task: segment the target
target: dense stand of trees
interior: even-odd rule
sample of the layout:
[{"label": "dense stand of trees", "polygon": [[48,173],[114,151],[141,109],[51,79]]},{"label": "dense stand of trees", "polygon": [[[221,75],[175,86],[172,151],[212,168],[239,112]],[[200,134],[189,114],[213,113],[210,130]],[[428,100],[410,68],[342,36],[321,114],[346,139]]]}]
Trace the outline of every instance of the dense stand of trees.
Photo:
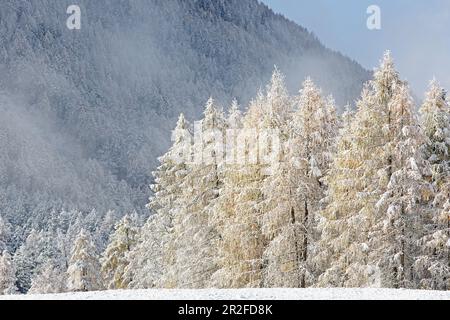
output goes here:
[{"label": "dense stand of trees", "polygon": [[434,79],[417,113],[407,84],[396,71],[390,54],[386,53],[372,80],[366,84],[354,112],[350,109],[338,116],[333,98],[325,97],[311,79],[306,79],[298,95],[289,96],[282,74],[276,69],[267,88],[260,91],[243,114],[235,100],[226,115],[212,98],[206,104],[203,119],[192,125],[181,115],[172,136],[173,146],[159,159],[160,165],[154,173],[153,195],[148,206],[152,214],[142,227],[136,215],[126,215],[113,227],[113,212],[100,223],[80,214],[55,215],[55,224],[47,230],[32,232],[22,246],[13,252],[7,245],[11,235],[7,221],[0,220],[0,294],[23,292],[41,293],[133,288],[169,288],[318,287],[379,287],[448,290],[450,283],[450,106],[444,89]]}]

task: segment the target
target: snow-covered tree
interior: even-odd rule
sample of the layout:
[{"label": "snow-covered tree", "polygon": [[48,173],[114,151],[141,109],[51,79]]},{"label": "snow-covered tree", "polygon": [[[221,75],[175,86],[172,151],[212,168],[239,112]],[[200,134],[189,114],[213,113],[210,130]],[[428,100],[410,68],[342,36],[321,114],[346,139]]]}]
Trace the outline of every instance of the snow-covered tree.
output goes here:
[{"label": "snow-covered tree", "polygon": [[35,276],[32,280],[32,284],[30,290],[27,292],[30,294],[41,294],[62,293],[66,291],[67,287],[67,276],[66,271],[61,269],[61,267],[55,265],[51,262],[46,262],[41,269],[42,271]]},{"label": "snow-covered tree", "polygon": [[243,117],[236,100],[234,100],[228,112],[228,116],[226,120],[227,135],[226,138],[226,162],[220,165],[223,184],[220,190],[217,198],[212,200],[211,207],[211,215],[209,221],[210,225],[216,229],[220,236],[219,238],[217,252],[218,260],[217,258],[218,269],[211,277],[209,285],[214,287],[227,288],[236,286],[230,266],[232,254],[227,246],[229,240],[227,237],[226,229],[232,224],[230,219],[234,214],[234,200],[238,192],[231,180],[235,169],[239,167],[238,151],[239,137],[242,127]]},{"label": "snow-covered tree", "polygon": [[7,295],[15,294],[19,291],[16,286],[16,274],[15,276],[16,270],[11,256],[5,249],[0,256],[0,295]]},{"label": "snow-covered tree", "polygon": [[379,271],[376,266],[369,262],[369,253],[375,249],[370,243],[370,233],[383,217],[379,215],[375,206],[381,196],[385,191],[393,173],[393,152],[391,140],[398,136],[397,126],[393,126],[395,119],[390,108],[396,92],[396,88],[402,85],[389,52],[386,52],[379,68],[375,71],[374,78],[363,90],[354,119],[350,125],[345,128],[340,139],[336,156],[330,172],[326,178],[326,182],[329,187],[325,201],[328,205],[322,213],[323,218],[320,224],[321,238],[319,244],[317,262],[323,272],[319,279],[318,286],[341,286],[358,287],[370,285],[379,277]]},{"label": "snow-covered tree", "polygon": [[390,173],[390,179],[385,191],[376,205],[380,215],[378,222],[369,233],[371,250],[369,257],[369,264],[377,266],[380,276],[377,284],[384,287],[407,288],[412,288],[416,287],[413,270],[413,263],[418,252],[417,241],[422,232],[422,223],[434,194],[431,184],[426,179],[430,171],[428,163],[423,156],[423,147],[425,139],[413,114],[413,104],[409,94],[409,88],[405,85],[396,87],[394,96],[389,105],[390,119],[390,128],[391,137],[389,143],[384,146],[390,155],[389,169]]},{"label": "snow-covered tree", "polygon": [[235,161],[225,166],[224,173],[224,185],[214,205],[215,219],[220,236],[219,247],[219,269],[213,276],[213,284],[220,287],[261,287],[264,282],[264,250],[266,246],[266,240],[261,228],[264,199],[262,189],[272,163],[280,160],[282,144],[288,133],[288,120],[290,116],[292,105],[284,83],[284,76],[276,69],[264,95],[261,91],[251,103],[242,121],[242,130],[237,140],[234,156]]},{"label": "snow-covered tree", "polygon": [[181,202],[183,208],[174,216],[174,234],[173,243],[176,253],[177,287],[186,288],[202,288],[207,287],[212,274],[217,270],[216,252],[218,235],[215,229],[210,223],[210,204],[217,196],[222,184],[221,173],[218,168],[224,157],[224,145],[225,121],[223,113],[215,104],[214,99],[209,99],[206,105],[203,119],[196,129],[194,157],[193,163],[189,164],[189,172],[183,180],[182,186],[183,190]]},{"label": "snow-covered tree", "polygon": [[424,102],[420,110],[422,129],[427,138],[425,149],[425,156],[431,164],[432,172],[432,181],[436,194],[430,214],[424,217],[424,236],[418,241],[421,251],[415,262],[416,277],[420,280],[420,288],[440,290],[448,290],[450,286],[450,184],[450,107],[446,98],[446,92],[437,81],[432,80]]},{"label": "snow-covered tree", "polygon": [[344,286],[345,282],[345,263],[347,259],[345,255],[345,248],[349,243],[353,233],[357,235],[357,230],[350,230],[349,216],[354,208],[357,193],[352,178],[358,167],[353,154],[352,124],[354,117],[354,112],[347,110],[342,117],[342,125],[336,147],[336,153],[329,173],[324,181],[328,188],[325,198],[322,200],[326,205],[326,209],[321,212],[321,216],[319,220],[318,228],[321,232],[321,237],[318,243],[318,251],[314,258],[314,264],[317,271],[322,273],[318,280],[317,285],[322,286],[331,286],[335,287]]},{"label": "snow-covered tree", "polygon": [[337,121],[332,99],[326,101],[322,98],[320,90],[314,85],[310,78],[304,82],[300,95],[296,100],[297,109],[294,114],[289,130],[289,136],[284,142],[288,143],[281,162],[274,163],[271,174],[264,182],[263,192],[264,194],[262,228],[264,234],[270,241],[264,255],[266,265],[264,285],[279,287],[305,287],[313,283],[314,274],[311,270],[310,259],[316,238],[315,231],[316,212],[319,208],[319,202],[323,195],[324,189],[321,179],[328,170],[334,145],[336,125]]},{"label": "snow-covered tree", "polygon": [[160,166],[153,174],[155,182],[151,187],[153,194],[148,205],[153,214],[140,231],[137,244],[129,255],[129,265],[125,270],[126,277],[130,282],[129,286],[134,288],[165,287],[171,288],[176,287],[177,281],[176,247],[174,245],[174,216],[182,213],[184,208],[181,202],[183,191],[183,181],[188,172],[188,165],[192,158],[192,137],[189,131],[189,124],[182,113],[172,134],[173,145],[165,155],[159,158]]},{"label": "snow-covered tree", "polygon": [[0,214],[0,252],[2,252],[5,250],[7,250],[11,234],[11,226]]},{"label": "snow-covered tree", "polygon": [[109,239],[114,230],[114,228],[118,220],[120,219],[115,211],[109,210],[104,216],[99,224],[98,228],[96,230],[96,237],[101,243],[102,244],[107,245],[109,241]]},{"label": "snow-covered tree", "polygon": [[82,230],[77,237],[74,244],[71,254],[71,258],[69,262],[69,266],[67,272],[67,287],[69,291],[94,291],[103,289],[102,279],[100,271],[101,267],[96,248],[90,236],[86,231]]},{"label": "snow-covered tree", "polygon": [[266,96],[263,109],[261,110],[262,114],[262,119],[260,119],[261,123],[259,125],[260,128],[265,130],[272,129],[279,130],[281,134],[287,135],[288,127],[288,123],[291,116],[292,107],[292,103],[287,90],[285,82],[285,77],[276,66],[272,75],[270,83],[267,87],[266,92]]},{"label": "snow-covered tree", "polygon": [[137,242],[135,246],[125,257],[129,262],[124,271],[124,277],[130,289],[137,289],[160,288],[167,285],[167,279],[172,278],[172,276],[169,277],[166,272],[168,264],[166,260],[168,257],[165,251],[168,247],[170,236],[170,229],[171,227],[169,217],[164,215],[154,214],[146,222],[137,235]]},{"label": "snow-covered tree", "polygon": [[121,221],[116,224],[115,231],[111,237],[110,242],[103,254],[101,261],[101,269],[103,277],[106,282],[106,287],[110,289],[124,289],[128,287],[128,280],[125,276],[125,270],[129,263],[128,255],[134,247],[136,243],[137,229],[129,215],[126,215]]},{"label": "snow-covered tree", "polygon": [[427,92],[425,100],[420,110],[421,118],[421,126],[428,140],[425,151],[425,155],[432,166],[433,181],[438,191],[443,184],[445,184],[450,171],[450,107],[446,99],[446,92],[439,84],[436,80],[431,81],[429,91]]},{"label": "snow-covered tree", "polygon": [[17,250],[14,254],[14,263],[16,267],[17,285],[18,288],[21,293],[26,293],[31,286],[31,280],[39,271],[41,266],[54,255],[51,238],[48,233],[41,231],[39,232],[33,229],[26,239],[26,240]]},{"label": "snow-covered tree", "polygon": [[[263,178],[258,164],[249,162],[251,150],[254,154],[257,150],[251,140],[256,138],[257,126],[262,114],[263,96],[261,92],[251,104],[244,118],[234,125],[229,114],[228,125],[239,130],[236,137],[232,137],[236,142],[231,151],[227,150],[228,154],[232,154],[232,162],[223,167],[223,186],[220,191],[218,198],[214,200],[214,210],[211,221],[219,233],[218,252],[218,270],[212,275],[211,286],[225,288],[236,288],[249,286],[258,287],[261,283],[261,265],[262,249],[261,244],[262,238],[257,219],[257,211],[255,202],[261,199],[260,185],[259,181]],[[250,137],[244,136],[246,130],[252,133]]]},{"label": "snow-covered tree", "polygon": [[226,125],[227,129],[234,129],[239,130],[242,126],[242,113],[240,109],[239,105],[236,99],[234,99],[228,111],[228,115],[226,121]]},{"label": "snow-covered tree", "polygon": [[224,175],[224,172],[230,167],[237,164],[238,150],[237,146],[238,146],[239,141],[238,139],[241,132],[242,127],[243,115],[238,104],[237,100],[233,100],[232,104],[229,108],[227,118],[225,121],[224,125],[226,129],[225,142],[226,149],[224,151],[224,160],[219,165],[222,171],[222,175]]},{"label": "snow-covered tree", "polygon": [[[440,211],[434,211],[426,221],[425,226],[425,234],[418,242],[420,249],[420,255],[415,259],[414,268],[415,275],[419,283],[419,287],[423,289],[442,290],[449,290],[450,286],[450,215],[450,200],[447,200]],[[450,197],[450,187],[447,191],[447,197]]]},{"label": "snow-covered tree", "polygon": [[66,233],[68,242],[70,247],[69,250],[71,250],[71,248],[76,238],[79,234],[83,228],[83,214],[79,211],[73,210],[68,213],[69,217],[69,224]]}]

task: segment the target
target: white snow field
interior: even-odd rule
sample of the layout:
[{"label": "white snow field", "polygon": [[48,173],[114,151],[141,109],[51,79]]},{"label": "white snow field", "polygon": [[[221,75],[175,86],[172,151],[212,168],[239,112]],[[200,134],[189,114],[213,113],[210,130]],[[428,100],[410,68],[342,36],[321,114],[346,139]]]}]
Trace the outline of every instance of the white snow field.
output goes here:
[{"label": "white snow field", "polygon": [[353,289],[332,288],[328,289],[231,289],[223,290],[215,289],[193,290],[167,290],[163,289],[155,290],[121,290],[97,292],[56,294],[42,295],[26,295],[0,296],[0,300],[446,300],[450,301],[450,292],[438,291],[409,290],[399,289]]}]

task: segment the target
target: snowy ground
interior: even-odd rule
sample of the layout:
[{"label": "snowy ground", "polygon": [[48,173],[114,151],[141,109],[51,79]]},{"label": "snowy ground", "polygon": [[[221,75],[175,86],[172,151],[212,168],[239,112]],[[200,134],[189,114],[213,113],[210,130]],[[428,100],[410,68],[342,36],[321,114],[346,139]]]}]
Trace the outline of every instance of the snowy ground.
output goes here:
[{"label": "snowy ground", "polygon": [[73,293],[49,295],[0,296],[0,299],[9,300],[23,299],[26,300],[385,300],[450,300],[450,292],[410,290],[376,289],[247,289],[227,290],[208,289],[204,290],[124,290],[97,292],[81,293]]}]

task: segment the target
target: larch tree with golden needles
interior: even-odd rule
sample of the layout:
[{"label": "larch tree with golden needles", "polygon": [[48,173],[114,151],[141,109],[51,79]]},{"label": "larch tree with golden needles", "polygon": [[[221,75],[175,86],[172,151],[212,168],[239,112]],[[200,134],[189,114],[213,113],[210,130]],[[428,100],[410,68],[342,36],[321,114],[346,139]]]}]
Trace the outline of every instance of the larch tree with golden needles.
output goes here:
[{"label": "larch tree with golden needles", "polygon": [[329,167],[335,134],[331,133],[335,128],[336,123],[334,106],[332,100],[324,101],[320,91],[309,78],[304,83],[299,97],[295,101],[296,109],[289,123],[288,132],[283,142],[286,146],[279,161],[273,163],[269,177],[265,180],[263,189],[264,199],[262,231],[270,242],[264,252],[265,265],[264,285],[271,287],[305,287],[314,282],[314,275],[309,262],[314,250],[315,234],[315,215],[324,190],[321,179]]},{"label": "larch tree with golden needles", "polygon": [[364,89],[358,104],[358,109],[353,120],[344,130],[339,140],[337,153],[330,172],[325,179],[329,188],[326,199],[327,206],[322,213],[323,218],[320,223],[321,237],[319,244],[320,251],[317,261],[323,271],[318,282],[318,286],[337,286],[356,287],[367,286],[380,277],[376,266],[370,264],[368,254],[373,248],[369,234],[380,219],[375,206],[379,199],[386,189],[392,174],[392,151],[385,148],[390,142],[391,137],[390,126],[392,119],[389,106],[395,94],[395,88],[402,84],[389,52],[387,52],[375,73],[374,78]]}]

